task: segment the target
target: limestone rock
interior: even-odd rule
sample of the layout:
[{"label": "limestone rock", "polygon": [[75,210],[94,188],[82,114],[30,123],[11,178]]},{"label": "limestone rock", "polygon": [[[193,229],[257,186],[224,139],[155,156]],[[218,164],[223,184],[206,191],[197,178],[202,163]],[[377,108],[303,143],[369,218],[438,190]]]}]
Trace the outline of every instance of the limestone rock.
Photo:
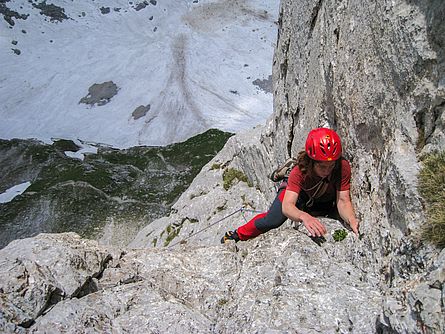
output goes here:
[{"label": "limestone rock", "polygon": [[[91,263],[82,271],[65,263],[63,270],[76,280],[61,284],[61,277],[52,273],[58,262],[37,276],[43,288],[32,294],[20,294],[24,270],[13,277],[2,273],[0,330],[21,332],[27,326],[31,332],[41,333],[52,327],[55,332],[78,332],[261,333],[443,333],[445,329],[444,294],[444,252],[422,243],[418,236],[424,220],[423,205],[416,188],[419,155],[444,147],[445,64],[443,15],[445,11],[444,1],[363,1],[357,2],[309,0],[299,1],[283,0],[280,8],[279,33],[273,68],[275,111],[266,125],[231,138],[221,153],[205,166],[187,191],[183,193],[167,217],[161,218],[142,230],[126,251],[109,251],[69,235],[44,237],[47,249],[58,248],[61,241],[87,248]],[[274,196],[274,185],[266,178],[274,167],[301,149],[308,131],[317,126],[331,126],[342,136],[346,157],[352,161],[352,196],[360,222],[361,239],[350,235],[338,244],[328,235],[327,242],[319,246],[304,234],[304,229],[295,230],[288,223],[251,241],[225,245],[218,244],[222,233],[244,223],[239,208],[264,211]],[[39,260],[33,254],[42,241],[27,241],[12,243],[0,253],[0,273],[15,272],[15,259],[6,256],[11,248],[21,249],[34,242],[24,253],[21,261],[34,266]],[[249,182],[238,181],[225,190],[223,176],[230,167],[245,174]],[[338,222],[323,219],[330,233],[341,226]],[[56,297],[51,308],[44,306],[53,290]],[[81,296],[75,291],[84,291],[85,281],[89,287]],[[103,262],[114,254],[104,270]]]},{"label": "limestone rock", "polygon": [[[134,241],[129,244],[130,247],[176,246],[180,243],[188,243],[201,245],[216,245],[226,231],[237,227],[252,217],[258,212],[262,212],[268,209],[269,202],[264,193],[258,191],[259,186],[265,184],[270,188],[269,193],[273,195],[274,184],[264,176],[268,174],[267,165],[261,163],[251,170],[247,168],[256,164],[255,159],[265,162],[266,153],[259,151],[243,159],[243,152],[258,147],[259,129],[254,129],[243,134],[231,137],[221,152],[205,166],[189,187],[173,206],[169,216],[154,221],[139,232]],[[228,168],[233,168],[249,175],[250,185],[245,182],[236,181],[228,190],[224,189],[223,172]]]},{"label": "limestone rock", "polygon": [[378,322],[378,327],[384,329],[391,328],[399,332],[415,332],[416,327],[421,332],[442,333],[445,329],[443,304],[444,306],[445,296],[443,288],[445,283],[445,250],[443,250],[435,261],[425,271],[414,276],[407,280],[403,280],[397,277],[393,279],[400,281],[387,291],[382,314]]},{"label": "limestone rock", "polygon": [[[361,225],[362,240],[354,245],[349,256],[352,265],[365,274],[361,279],[378,288],[382,292],[383,306],[373,330],[385,333],[401,332],[412,333],[432,332],[443,333],[445,326],[443,303],[444,287],[442,279],[437,279],[437,272],[443,273],[442,253],[420,242],[419,235],[425,220],[422,201],[417,192],[418,157],[428,152],[444,149],[445,64],[443,15],[445,11],[445,2],[437,0],[425,2],[399,1],[367,1],[355,2],[308,0],[298,2],[283,0],[280,7],[279,32],[273,67],[274,113],[265,127],[232,138],[221,153],[212,161],[243,170],[256,189],[248,189],[238,185],[232,192],[224,193],[213,175],[204,169],[186,193],[180,198],[170,216],[155,222],[141,239],[159,237],[173,221],[179,222],[192,211],[200,213],[192,229],[184,227],[174,236],[180,241],[198,231],[203,231],[196,243],[218,242],[216,235],[222,232],[204,219],[204,211],[212,212],[227,202],[232,210],[224,210],[218,218],[231,213],[238,205],[230,200],[243,195],[251,199],[259,196],[253,207],[264,212],[274,195],[273,186],[267,177],[273,168],[290,156],[294,156],[302,149],[307,134],[313,127],[328,126],[337,130],[342,138],[346,156],[352,163],[352,196]],[[226,230],[240,225],[243,221],[232,216],[225,223]],[[199,202],[190,194],[199,193],[199,187],[204,187],[205,199]]]},{"label": "limestone rock", "polygon": [[[236,246],[220,245],[201,247],[181,246],[173,250],[165,248],[128,250],[124,252],[116,250],[108,251],[94,241],[84,241],[74,234],[46,235],[15,241],[0,252],[0,272],[5,273],[2,277],[0,331],[19,332],[25,327],[32,333],[85,333],[90,332],[137,333],[158,332],[181,333],[213,333],[289,332],[300,331],[305,333],[340,332],[372,333],[380,308],[381,297],[378,289],[359,277],[365,275],[348,261],[351,246],[360,241],[350,234],[343,242],[334,242],[329,235],[326,242],[320,247],[303,233],[288,226],[251,241]],[[332,229],[340,227],[335,221],[327,220],[326,224]]]},{"label": "limestone rock", "polygon": [[441,281],[430,278],[428,274],[439,255],[437,251],[419,243],[418,234],[424,221],[422,204],[416,189],[419,166],[417,155],[437,149],[444,150],[444,124],[442,120],[445,100],[444,81],[445,58],[443,49],[444,37],[444,25],[440,18],[445,11],[445,4],[441,1],[416,2],[404,1],[383,1],[376,3],[371,1],[351,2],[307,0],[303,2],[282,1],[281,8],[279,36],[274,61],[273,79],[275,86],[275,113],[263,138],[265,146],[270,150],[274,147],[287,148],[287,155],[293,154],[303,145],[304,135],[310,128],[327,125],[336,129],[342,137],[348,157],[353,161],[352,192],[364,236],[363,247],[358,247],[357,252],[367,256],[356,256],[352,262],[371,273],[367,279],[380,280],[386,306],[379,329],[384,332],[444,332],[445,314],[441,302],[444,290]]},{"label": "limestone rock", "polygon": [[0,251],[0,271],[1,319],[7,323],[26,328],[32,325],[35,319],[50,309],[53,305],[66,298],[80,297],[97,290],[95,279],[101,275],[112,255],[97,247],[97,242],[86,240],[73,233],[59,235],[41,234],[37,237],[29,239],[16,240]]},{"label": "limestone rock", "polygon": [[98,84],[96,83],[89,87],[88,91],[88,95],[82,98],[79,103],[89,104],[87,105],[93,106],[97,104],[97,106],[102,106],[110,102],[110,101],[118,92],[120,88],[112,81],[109,81]]}]

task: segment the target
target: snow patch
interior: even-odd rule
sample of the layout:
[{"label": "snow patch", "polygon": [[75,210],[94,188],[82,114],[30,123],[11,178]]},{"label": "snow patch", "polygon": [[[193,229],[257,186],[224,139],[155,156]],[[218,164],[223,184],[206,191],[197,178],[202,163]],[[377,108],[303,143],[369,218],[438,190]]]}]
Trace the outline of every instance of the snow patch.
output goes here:
[{"label": "snow patch", "polygon": [[16,185],[8,189],[4,192],[0,194],[0,203],[7,203],[11,201],[17,196],[22,194],[31,184],[32,183],[28,181],[21,184]]},{"label": "snow patch", "polygon": [[95,146],[84,143],[78,140],[74,140],[76,141],[72,141],[81,148],[79,150],[75,152],[71,151],[65,151],[64,154],[69,157],[81,160],[83,161],[86,153],[96,154],[98,150]]}]

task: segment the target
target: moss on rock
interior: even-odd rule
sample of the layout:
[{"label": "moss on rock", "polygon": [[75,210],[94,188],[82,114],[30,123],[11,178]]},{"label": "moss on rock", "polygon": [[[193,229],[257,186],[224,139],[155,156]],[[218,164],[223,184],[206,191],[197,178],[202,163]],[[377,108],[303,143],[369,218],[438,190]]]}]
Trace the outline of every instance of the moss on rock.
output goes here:
[{"label": "moss on rock", "polygon": [[225,190],[227,190],[233,185],[236,180],[243,182],[245,182],[250,186],[252,186],[247,177],[242,171],[233,168],[229,168],[223,171],[223,186]]},{"label": "moss on rock", "polygon": [[445,151],[437,152],[427,155],[423,160],[423,167],[419,175],[419,184],[418,182],[419,191],[424,200],[426,205],[427,221],[423,230],[423,238],[427,241],[432,243],[441,249],[445,248]]}]

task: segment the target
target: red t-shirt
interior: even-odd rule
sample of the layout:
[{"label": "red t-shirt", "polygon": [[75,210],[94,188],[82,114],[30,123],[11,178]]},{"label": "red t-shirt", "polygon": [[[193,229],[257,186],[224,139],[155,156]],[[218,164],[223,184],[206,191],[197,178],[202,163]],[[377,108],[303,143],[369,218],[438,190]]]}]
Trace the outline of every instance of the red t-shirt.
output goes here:
[{"label": "red t-shirt", "polygon": [[[288,180],[288,184],[286,189],[294,192],[299,193],[302,191],[306,192],[311,198],[316,190],[316,186],[322,178],[318,176],[303,175],[297,165],[292,170],[289,176]],[[346,159],[341,159],[341,167],[340,180],[332,180],[332,177],[329,177],[329,183],[327,189],[324,194],[320,197],[315,200],[318,202],[325,202],[333,200],[336,198],[336,190],[340,191],[349,190],[350,188],[351,169],[350,164]]]}]

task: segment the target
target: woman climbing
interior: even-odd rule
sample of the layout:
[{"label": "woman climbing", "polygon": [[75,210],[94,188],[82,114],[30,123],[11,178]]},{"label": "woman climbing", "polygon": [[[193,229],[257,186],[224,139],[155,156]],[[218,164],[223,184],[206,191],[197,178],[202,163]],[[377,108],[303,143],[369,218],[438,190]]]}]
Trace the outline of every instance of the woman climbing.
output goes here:
[{"label": "woman climbing", "polygon": [[296,160],[296,165],[291,171],[288,178],[286,177],[280,186],[275,199],[267,212],[259,214],[236,230],[226,232],[221,241],[223,243],[229,240],[244,241],[255,237],[270,230],[281,226],[288,218],[294,221],[302,222],[311,237],[321,237],[327,233],[325,226],[315,216],[327,216],[338,219],[340,218],[350,226],[353,232],[357,235],[359,223],[355,216],[350,196],[350,184],[351,170],[349,162],[342,157],[342,147],[340,138],[336,132],[327,128],[317,128],[309,132],[306,142],[305,150],[300,152]]}]

